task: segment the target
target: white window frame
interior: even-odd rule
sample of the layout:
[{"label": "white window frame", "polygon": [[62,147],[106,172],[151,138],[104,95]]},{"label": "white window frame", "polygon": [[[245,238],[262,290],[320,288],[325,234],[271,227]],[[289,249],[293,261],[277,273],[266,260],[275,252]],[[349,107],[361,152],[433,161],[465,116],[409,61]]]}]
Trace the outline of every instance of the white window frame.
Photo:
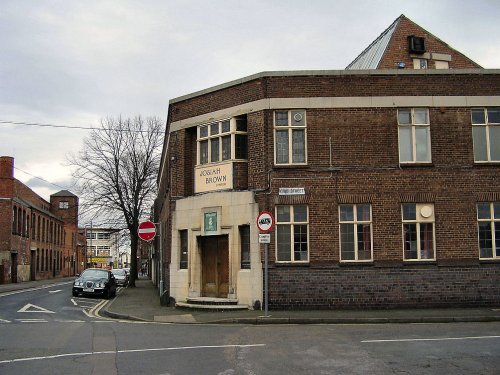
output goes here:
[{"label": "white window frame", "polygon": [[[400,164],[428,164],[432,162],[431,138],[430,119],[429,108],[398,108],[397,112],[398,130],[398,142],[399,160]],[[426,160],[417,160],[417,129],[427,128],[426,146],[428,151],[427,153],[428,159]],[[403,139],[401,133],[410,127],[411,134],[412,160],[402,160],[401,146]],[[410,123],[400,123],[400,117],[399,115],[402,110],[406,111],[410,111],[411,117]],[[426,111],[426,122],[419,122],[417,119],[416,112],[422,112]]]},{"label": "white window frame", "polygon": [[[401,206],[402,230],[403,250],[403,260],[406,262],[419,262],[436,261],[435,221],[435,215],[434,204],[428,203],[403,203]],[[432,224],[432,250],[433,254],[431,258],[422,258],[421,239],[421,224]],[[405,258],[406,254],[405,243],[406,245],[405,225],[408,225],[416,224],[416,244],[417,258]],[[404,214],[404,205],[415,205],[415,211],[416,215],[415,219],[405,219]]]},{"label": "white window frame", "polygon": [[[276,228],[275,233],[275,258],[277,263],[300,263],[304,264],[309,263],[310,255],[310,243],[309,238],[310,234],[309,223],[309,209],[308,205],[302,204],[296,205],[277,205],[275,208]],[[307,260],[295,260],[294,251],[295,244],[294,239],[295,225],[305,225],[307,229]],[[278,229],[279,226],[290,226],[290,260],[279,260],[278,253],[279,242]],[[294,221],[294,211],[297,206],[306,206],[306,214],[307,216],[306,221]],[[283,206],[290,207],[290,221],[279,221],[278,208]]]},{"label": "white window frame", "polygon": [[[373,235],[372,212],[372,205],[368,203],[364,203],[360,204],[341,204],[338,209],[339,213],[339,227],[340,261],[343,262],[373,262]],[[354,231],[353,229],[354,237],[354,251],[355,259],[342,259],[342,228],[341,230],[343,224],[353,225]],[[359,259],[358,225],[365,225],[369,223],[370,231],[370,259]],[[341,210],[343,206],[352,206],[353,210],[353,220],[342,220],[341,214]],[[369,206],[369,220],[358,220],[358,206],[364,206]]]},{"label": "white window frame", "polygon": [[[248,160],[246,159],[236,159],[236,136],[239,135],[247,136],[248,131],[243,131],[237,130],[237,121],[242,118],[235,117],[233,118],[226,118],[221,120],[203,124],[197,127],[197,166],[213,164],[237,160]],[[229,158],[222,160],[223,147],[223,138],[227,137],[228,135],[231,140],[231,148]],[[201,151],[200,149],[202,142],[206,141],[208,149],[207,156],[207,162],[202,163],[201,156]],[[218,141],[218,159],[213,161],[212,160],[212,146],[211,142],[217,139]],[[217,126],[218,130],[216,134],[211,134],[211,126]],[[227,122],[229,122],[229,131],[223,131],[223,125]],[[202,137],[201,133],[203,128],[207,127],[207,135]]]},{"label": "white window frame", "polygon": [[[302,109],[295,109],[293,110],[276,110],[273,114],[274,138],[274,163],[276,166],[297,165],[307,165],[307,120],[306,111]],[[293,148],[294,144],[293,139],[293,131],[302,131],[304,138],[304,162],[293,162]],[[288,162],[278,162],[277,137],[277,132],[283,132],[288,131]],[[287,112],[288,120],[287,125],[277,125],[276,117],[278,113],[284,113]],[[303,125],[298,125],[303,121]]]},{"label": "white window frame", "polygon": [[[474,159],[474,163],[496,163],[500,162],[500,158],[492,160],[491,135],[493,128],[497,129],[497,126],[500,130],[500,123],[494,123],[489,121],[488,114],[488,110],[493,109],[500,110],[500,107],[487,107],[483,108],[471,108],[471,120],[473,135]],[[478,147],[476,138],[480,136],[475,136],[475,130],[481,129],[481,127],[484,127],[484,140],[486,148],[486,160],[476,160],[477,147]],[[484,117],[484,123],[480,122],[475,122],[473,116],[474,111],[483,111]],[[482,140],[482,134],[481,137]]]},{"label": "white window frame", "polygon": [[[500,260],[500,246],[496,242],[500,243],[500,239],[497,238],[497,234],[495,230],[495,226],[500,228],[500,202],[482,202],[477,204],[476,208],[477,210],[477,219],[478,241],[479,259],[484,260]],[[481,257],[481,244],[480,227],[480,223],[487,223],[490,225],[491,241],[491,246],[492,257]],[[487,219],[486,217],[480,218],[478,213],[480,212],[479,207],[481,205],[489,205],[489,216]],[[497,256],[497,250],[499,253]]]},{"label": "white window frame", "polygon": [[428,60],[423,58],[415,58],[413,59],[414,69],[420,70],[421,69],[428,69]]}]

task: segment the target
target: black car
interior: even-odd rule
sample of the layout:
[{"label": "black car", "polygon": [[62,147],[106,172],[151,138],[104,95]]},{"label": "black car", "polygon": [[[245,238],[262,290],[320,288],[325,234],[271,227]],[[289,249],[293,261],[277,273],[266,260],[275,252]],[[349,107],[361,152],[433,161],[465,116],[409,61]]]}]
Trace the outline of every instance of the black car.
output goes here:
[{"label": "black car", "polygon": [[116,290],[117,286],[115,278],[111,271],[106,269],[94,268],[90,268],[83,271],[81,275],[73,282],[72,295],[76,297],[80,294],[101,296],[107,299],[116,295]]}]

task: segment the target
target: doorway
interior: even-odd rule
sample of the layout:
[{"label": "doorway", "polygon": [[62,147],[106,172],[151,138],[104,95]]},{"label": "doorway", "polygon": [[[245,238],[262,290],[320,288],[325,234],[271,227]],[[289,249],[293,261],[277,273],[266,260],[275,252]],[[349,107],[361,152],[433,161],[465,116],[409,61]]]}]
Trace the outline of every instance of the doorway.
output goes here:
[{"label": "doorway", "polygon": [[221,236],[201,237],[202,271],[202,294],[204,297],[227,298],[229,287],[229,262],[228,239],[227,235]]},{"label": "doorway", "polygon": [[11,283],[17,283],[17,270],[18,264],[17,257],[17,253],[11,253]]}]

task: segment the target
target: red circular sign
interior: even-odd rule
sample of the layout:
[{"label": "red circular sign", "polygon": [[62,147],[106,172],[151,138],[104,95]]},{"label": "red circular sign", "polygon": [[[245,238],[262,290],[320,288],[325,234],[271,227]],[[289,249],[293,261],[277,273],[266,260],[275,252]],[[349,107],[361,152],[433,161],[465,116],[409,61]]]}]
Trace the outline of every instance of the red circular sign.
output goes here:
[{"label": "red circular sign", "polygon": [[150,241],[155,237],[156,233],[156,227],[154,223],[150,221],[144,221],[139,224],[138,230],[138,234],[141,239],[145,241]]},{"label": "red circular sign", "polygon": [[257,219],[257,223],[258,229],[262,232],[266,233],[271,231],[273,229],[274,223],[274,219],[271,213],[266,211],[262,211],[259,215]]}]

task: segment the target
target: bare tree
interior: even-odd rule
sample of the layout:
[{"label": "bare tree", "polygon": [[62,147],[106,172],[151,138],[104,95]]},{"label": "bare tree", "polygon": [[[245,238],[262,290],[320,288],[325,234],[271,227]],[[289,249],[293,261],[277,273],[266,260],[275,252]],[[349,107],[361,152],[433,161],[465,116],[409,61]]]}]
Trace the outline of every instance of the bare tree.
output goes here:
[{"label": "bare tree", "polygon": [[119,118],[102,119],[100,128],[95,128],[88,137],[84,139],[83,149],[76,155],[69,156],[70,164],[75,168],[73,173],[82,201],[82,211],[88,216],[104,218],[115,226],[125,226],[129,231],[131,242],[131,278],[129,286],[134,287],[137,276],[138,227],[141,219],[145,217],[149,218],[152,205],[156,196],[156,182],[161,154],[164,133],[162,121],[156,117],[125,119]]}]

